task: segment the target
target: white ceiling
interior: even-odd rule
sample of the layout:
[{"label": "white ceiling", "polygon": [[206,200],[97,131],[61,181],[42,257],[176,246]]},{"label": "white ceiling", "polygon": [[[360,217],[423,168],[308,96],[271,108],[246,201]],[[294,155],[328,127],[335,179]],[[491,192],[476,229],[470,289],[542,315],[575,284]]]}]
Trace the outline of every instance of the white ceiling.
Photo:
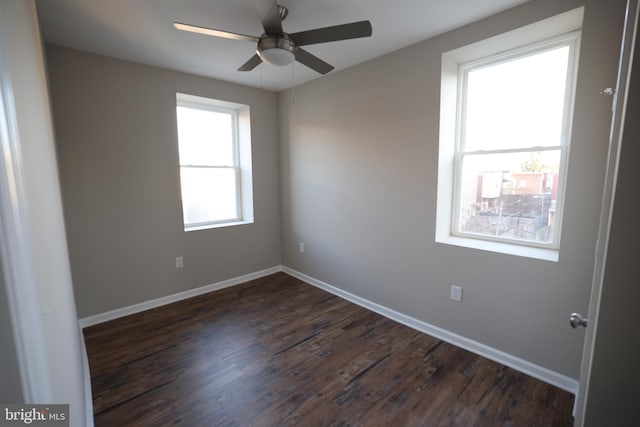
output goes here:
[{"label": "white ceiling", "polygon": [[[171,24],[176,21],[260,37],[263,31],[252,0],[37,0],[38,13],[44,39],[49,42],[82,50],[247,85],[277,91],[294,86],[322,76],[298,63],[282,67],[263,64],[248,73],[235,70],[256,52],[254,43],[205,36],[175,30]],[[284,30],[289,33],[368,19],[373,24],[373,37],[305,46],[306,50],[335,66],[334,73],[341,69],[363,62],[526,2],[525,0],[280,0],[289,10],[289,15],[283,23]]]}]

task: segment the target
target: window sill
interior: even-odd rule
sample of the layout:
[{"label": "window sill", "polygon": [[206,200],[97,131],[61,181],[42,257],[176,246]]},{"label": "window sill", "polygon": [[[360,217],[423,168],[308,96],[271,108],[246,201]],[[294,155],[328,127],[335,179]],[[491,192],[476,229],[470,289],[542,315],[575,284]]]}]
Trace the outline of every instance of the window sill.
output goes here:
[{"label": "window sill", "polygon": [[247,221],[241,220],[243,221],[223,222],[224,223],[211,224],[195,226],[185,227],[184,230],[186,232],[196,231],[210,229],[228,227],[236,226],[241,225],[252,224],[254,221]]},{"label": "window sill", "polygon": [[524,257],[547,261],[558,262],[559,258],[559,251],[555,249],[549,249],[518,245],[506,243],[488,241],[463,237],[449,235],[440,238],[436,238],[436,243],[446,244],[498,253]]}]

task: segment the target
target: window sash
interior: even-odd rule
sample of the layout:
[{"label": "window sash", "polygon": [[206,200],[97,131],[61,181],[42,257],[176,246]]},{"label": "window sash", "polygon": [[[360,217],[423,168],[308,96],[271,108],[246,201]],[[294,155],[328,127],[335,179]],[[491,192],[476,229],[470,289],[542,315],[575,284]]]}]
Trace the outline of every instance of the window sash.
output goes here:
[{"label": "window sash", "polygon": [[[197,166],[193,167],[189,166],[180,166],[181,176],[183,176],[182,171],[192,169],[218,170],[229,170],[233,171],[234,181],[235,179],[234,198],[234,202],[235,216],[233,216],[215,220],[197,221],[189,221],[185,218],[184,205],[183,208],[183,218],[185,227],[191,228],[210,225],[220,224],[239,221],[242,219],[241,202],[239,199],[240,194],[238,190],[237,191],[238,185],[239,168],[231,167],[207,167]],[[183,197],[183,206],[185,202],[184,196]],[[207,196],[201,198],[206,200]],[[184,189],[181,191],[184,193]]]},{"label": "window sash", "polygon": [[238,116],[236,110],[223,108],[210,105],[184,101],[177,101],[177,107],[183,107],[227,114],[231,115],[232,137],[232,164],[230,165],[225,164],[201,163],[196,164],[184,163],[179,159],[179,166],[200,167],[237,167],[239,163],[239,148],[238,144],[239,132]]}]

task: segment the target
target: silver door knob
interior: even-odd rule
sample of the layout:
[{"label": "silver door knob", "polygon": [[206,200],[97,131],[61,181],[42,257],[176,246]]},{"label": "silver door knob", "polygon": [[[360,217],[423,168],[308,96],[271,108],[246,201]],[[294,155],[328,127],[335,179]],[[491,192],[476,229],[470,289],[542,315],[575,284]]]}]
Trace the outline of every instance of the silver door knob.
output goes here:
[{"label": "silver door knob", "polygon": [[579,327],[587,327],[587,323],[588,319],[582,317],[582,315],[578,313],[572,313],[570,316],[570,325],[575,329]]}]

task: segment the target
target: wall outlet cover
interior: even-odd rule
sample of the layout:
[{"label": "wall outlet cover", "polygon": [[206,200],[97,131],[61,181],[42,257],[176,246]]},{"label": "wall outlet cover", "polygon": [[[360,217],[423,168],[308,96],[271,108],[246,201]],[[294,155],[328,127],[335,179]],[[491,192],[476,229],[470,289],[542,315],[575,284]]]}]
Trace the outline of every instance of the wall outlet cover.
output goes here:
[{"label": "wall outlet cover", "polygon": [[451,288],[450,299],[456,302],[462,302],[462,297],[463,289],[461,286],[451,285]]}]

